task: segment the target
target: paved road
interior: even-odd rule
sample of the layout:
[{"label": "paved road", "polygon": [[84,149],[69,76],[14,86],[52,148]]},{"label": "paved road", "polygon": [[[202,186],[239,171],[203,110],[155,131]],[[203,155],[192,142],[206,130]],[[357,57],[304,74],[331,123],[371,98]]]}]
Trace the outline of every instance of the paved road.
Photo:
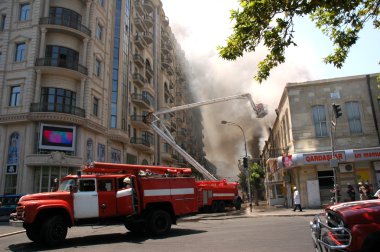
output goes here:
[{"label": "paved road", "polygon": [[[117,250],[130,251],[179,251],[184,252],[191,251],[213,251],[224,252],[238,251],[277,252],[283,251],[302,252],[313,251],[308,224],[312,215],[322,210],[305,210],[305,212],[294,212],[290,209],[264,209],[254,208],[252,212],[244,210],[240,211],[232,211],[225,214],[206,214],[185,218],[175,226],[170,234],[165,237],[156,238],[136,236],[129,232],[122,226],[92,227],[77,227],[70,229],[64,245],[51,250],[66,251],[78,250],[83,251],[113,251]],[[0,227],[0,233],[4,234],[3,230],[22,232],[0,238],[0,251],[50,251],[49,248],[38,246],[28,240],[22,228],[7,227],[4,222]]]}]

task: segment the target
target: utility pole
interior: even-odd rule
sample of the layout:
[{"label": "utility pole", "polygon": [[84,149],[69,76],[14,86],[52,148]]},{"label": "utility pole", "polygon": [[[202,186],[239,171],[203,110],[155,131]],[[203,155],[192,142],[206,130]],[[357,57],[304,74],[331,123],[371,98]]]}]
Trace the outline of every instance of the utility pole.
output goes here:
[{"label": "utility pole", "polygon": [[339,161],[335,156],[335,135],[337,122],[337,118],[341,117],[342,115],[340,105],[333,103],[332,106],[333,113],[330,114],[332,115],[331,122],[330,134],[331,144],[331,155],[330,166],[333,170],[334,182],[334,204],[338,203],[338,195],[337,174],[337,170]]}]

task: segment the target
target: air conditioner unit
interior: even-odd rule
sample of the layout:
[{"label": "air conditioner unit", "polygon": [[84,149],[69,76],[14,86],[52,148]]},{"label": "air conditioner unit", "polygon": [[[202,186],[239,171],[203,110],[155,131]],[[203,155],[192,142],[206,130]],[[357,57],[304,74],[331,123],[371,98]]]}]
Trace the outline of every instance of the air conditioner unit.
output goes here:
[{"label": "air conditioner unit", "polygon": [[349,163],[345,163],[347,164],[339,164],[339,169],[341,173],[353,172],[353,164]]}]

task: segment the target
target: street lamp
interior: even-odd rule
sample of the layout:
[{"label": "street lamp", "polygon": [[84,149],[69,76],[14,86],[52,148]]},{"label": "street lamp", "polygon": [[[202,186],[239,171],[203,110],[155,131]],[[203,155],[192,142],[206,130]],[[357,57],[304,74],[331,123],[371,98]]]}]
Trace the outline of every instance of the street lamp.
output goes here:
[{"label": "street lamp", "polygon": [[251,212],[252,212],[252,200],[251,193],[250,178],[248,168],[248,155],[247,150],[246,139],[245,134],[243,129],[240,125],[233,122],[231,122],[223,120],[222,122],[221,120],[221,124],[236,126],[240,129],[243,135],[244,140],[245,156],[243,160],[243,164],[245,169],[246,169],[247,173],[248,193],[249,199],[250,204],[249,204]]}]

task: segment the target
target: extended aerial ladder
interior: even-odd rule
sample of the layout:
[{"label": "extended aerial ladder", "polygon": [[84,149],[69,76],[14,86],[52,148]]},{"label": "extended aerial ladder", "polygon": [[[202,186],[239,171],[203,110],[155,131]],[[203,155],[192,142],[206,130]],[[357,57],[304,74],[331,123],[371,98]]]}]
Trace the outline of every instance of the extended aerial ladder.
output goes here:
[{"label": "extended aerial ladder", "polygon": [[248,99],[253,109],[256,114],[257,118],[262,118],[267,114],[267,110],[265,106],[261,103],[256,105],[253,101],[251,95],[248,93],[243,94],[220,98],[213,99],[205,101],[182,105],[147,114],[145,118],[144,122],[150,126],[156,133],[170,145],[188,162],[199,172],[209,180],[218,180],[200,164],[176,143],[174,138],[161,120],[158,116],[164,114],[188,109],[216,103],[223,102],[235,99]]}]

